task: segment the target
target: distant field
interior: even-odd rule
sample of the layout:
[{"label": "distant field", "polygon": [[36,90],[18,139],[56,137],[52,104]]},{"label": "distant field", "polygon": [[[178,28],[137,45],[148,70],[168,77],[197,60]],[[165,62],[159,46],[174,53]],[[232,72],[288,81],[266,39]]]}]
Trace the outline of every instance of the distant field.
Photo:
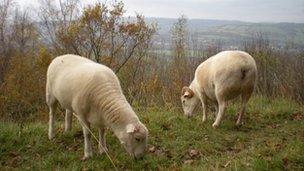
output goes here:
[{"label": "distant field", "polygon": [[[223,169],[232,170],[304,170],[304,111],[303,106],[283,99],[270,100],[259,97],[254,97],[250,101],[248,113],[245,117],[245,124],[239,128],[234,126],[237,103],[228,108],[222,123],[218,129],[211,128],[214,114],[209,111],[209,119],[207,123],[201,123],[202,114],[198,114],[195,118],[188,120],[176,109],[162,109],[152,108],[144,110],[138,109],[138,113],[150,131],[149,148],[147,155],[141,160],[132,160],[126,153],[112,133],[107,133],[107,141],[110,154],[119,170],[165,170],[170,169],[193,170],[197,169],[212,170],[219,170]],[[92,159],[85,161],[80,160],[83,154],[83,136],[78,122],[74,122],[73,130],[68,133],[63,133],[63,121],[57,122],[57,135],[53,141],[49,141],[47,137],[47,122],[24,123],[22,129],[17,123],[0,122],[0,170],[12,169],[57,170],[65,169],[70,170],[108,170],[114,168],[105,155],[97,155],[97,143],[92,139],[96,153]],[[63,118],[62,114],[59,118]]]},{"label": "distant field", "polygon": [[[188,19],[188,27],[190,34],[194,34],[197,39],[205,44],[219,40],[223,43],[230,46],[233,45],[239,47],[243,45],[240,43],[247,39],[252,37],[256,33],[263,33],[264,37],[265,38],[269,39],[271,44],[275,46],[284,46],[287,44],[293,43],[298,46],[303,47],[304,43],[304,23],[256,23],[236,21],[222,20],[216,20],[194,19]],[[171,27],[176,20],[177,19],[161,18],[150,18],[146,18],[147,22],[151,22],[156,21],[158,24],[160,36],[164,39],[169,43],[170,41],[170,31]]]}]

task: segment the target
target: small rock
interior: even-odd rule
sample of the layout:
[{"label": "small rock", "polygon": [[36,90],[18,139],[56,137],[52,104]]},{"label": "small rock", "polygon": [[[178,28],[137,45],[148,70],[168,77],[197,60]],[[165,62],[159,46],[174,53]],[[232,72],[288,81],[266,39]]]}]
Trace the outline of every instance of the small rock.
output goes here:
[{"label": "small rock", "polygon": [[286,157],[285,156],[282,160],[285,168],[286,167],[287,167],[289,163],[289,159]]},{"label": "small rock", "polygon": [[197,150],[191,149],[193,150],[190,150],[189,154],[191,158],[192,158],[196,157],[201,153]]},{"label": "small rock", "polygon": [[191,164],[195,161],[191,159],[187,160],[186,161],[185,159],[184,164]]},{"label": "small rock", "polygon": [[156,151],[156,147],[154,146],[151,147],[147,150],[151,153],[154,153]]}]

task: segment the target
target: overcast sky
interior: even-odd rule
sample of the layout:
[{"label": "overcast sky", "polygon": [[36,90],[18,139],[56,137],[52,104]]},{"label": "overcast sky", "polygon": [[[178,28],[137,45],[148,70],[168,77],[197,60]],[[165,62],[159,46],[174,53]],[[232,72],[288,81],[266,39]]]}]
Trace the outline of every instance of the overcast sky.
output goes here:
[{"label": "overcast sky", "polygon": [[[211,19],[232,20],[238,20],[256,22],[299,22],[304,23],[304,0],[124,0],[125,6],[127,11],[127,15],[133,15],[137,12],[147,17],[161,17],[176,18],[183,14],[184,14],[189,18]],[[26,6],[36,6],[38,0],[14,0],[18,3],[23,7]],[[94,2],[91,0],[80,0],[83,5]],[[111,0],[107,0],[107,2],[111,2]]]}]

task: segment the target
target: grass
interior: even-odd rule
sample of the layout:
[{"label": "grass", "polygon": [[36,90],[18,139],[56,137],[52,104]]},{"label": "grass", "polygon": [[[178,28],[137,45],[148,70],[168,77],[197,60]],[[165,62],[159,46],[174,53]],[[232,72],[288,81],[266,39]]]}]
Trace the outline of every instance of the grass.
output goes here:
[{"label": "grass", "polygon": [[[146,156],[141,160],[133,160],[126,153],[112,133],[107,133],[107,141],[110,154],[119,170],[245,170],[304,170],[304,108],[296,103],[282,99],[271,100],[260,97],[253,97],[250,102],[243,127],[235,127],[237,103],[230,105],[219,129],[212,129],[213,114],[209,112],[209,117],[207,123],[202,123],[200,114],[190,120],[185,118],[178,110],[169,110],[152,108],[138,111],[140,117],[150,131],[149,140],[149,148]],[[73,131],[63,134],[63,121],[57,122],[57,134],[55,140],[49,141],[47,137],[47,122],[36,122],[20,124],[8,122],[0,122],[0,170],[14,169],[21,170],[27,169],[36,170],[108,170],[113,168],[106,155],[97,155],[97,143],[92,139],[94,146],[94,157],[86,161],[80,161],[83,154],[83,138],[81,129],[78,123],[74,120]],[[202,112],[198,110],[197,114]]]}]

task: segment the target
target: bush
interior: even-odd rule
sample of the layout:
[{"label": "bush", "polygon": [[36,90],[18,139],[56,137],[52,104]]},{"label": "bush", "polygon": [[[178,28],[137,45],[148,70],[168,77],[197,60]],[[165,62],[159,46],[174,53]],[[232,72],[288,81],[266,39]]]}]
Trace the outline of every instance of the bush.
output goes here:
[{"label": "bush", "polygon": [[4,79],[4,84],[1,88],[1,96],[0,103],[2,104],[1,109],[1,118],[16,120],[21,120],[30,118],[34,118],[37,113],[41,111],[45,112],[45,99],[45,83],[46,73],[47,67],[50,62],[50,56],[43,47],[38,55],[29,54],[22,56],[13,56],[10,62],[8,71]]}]

